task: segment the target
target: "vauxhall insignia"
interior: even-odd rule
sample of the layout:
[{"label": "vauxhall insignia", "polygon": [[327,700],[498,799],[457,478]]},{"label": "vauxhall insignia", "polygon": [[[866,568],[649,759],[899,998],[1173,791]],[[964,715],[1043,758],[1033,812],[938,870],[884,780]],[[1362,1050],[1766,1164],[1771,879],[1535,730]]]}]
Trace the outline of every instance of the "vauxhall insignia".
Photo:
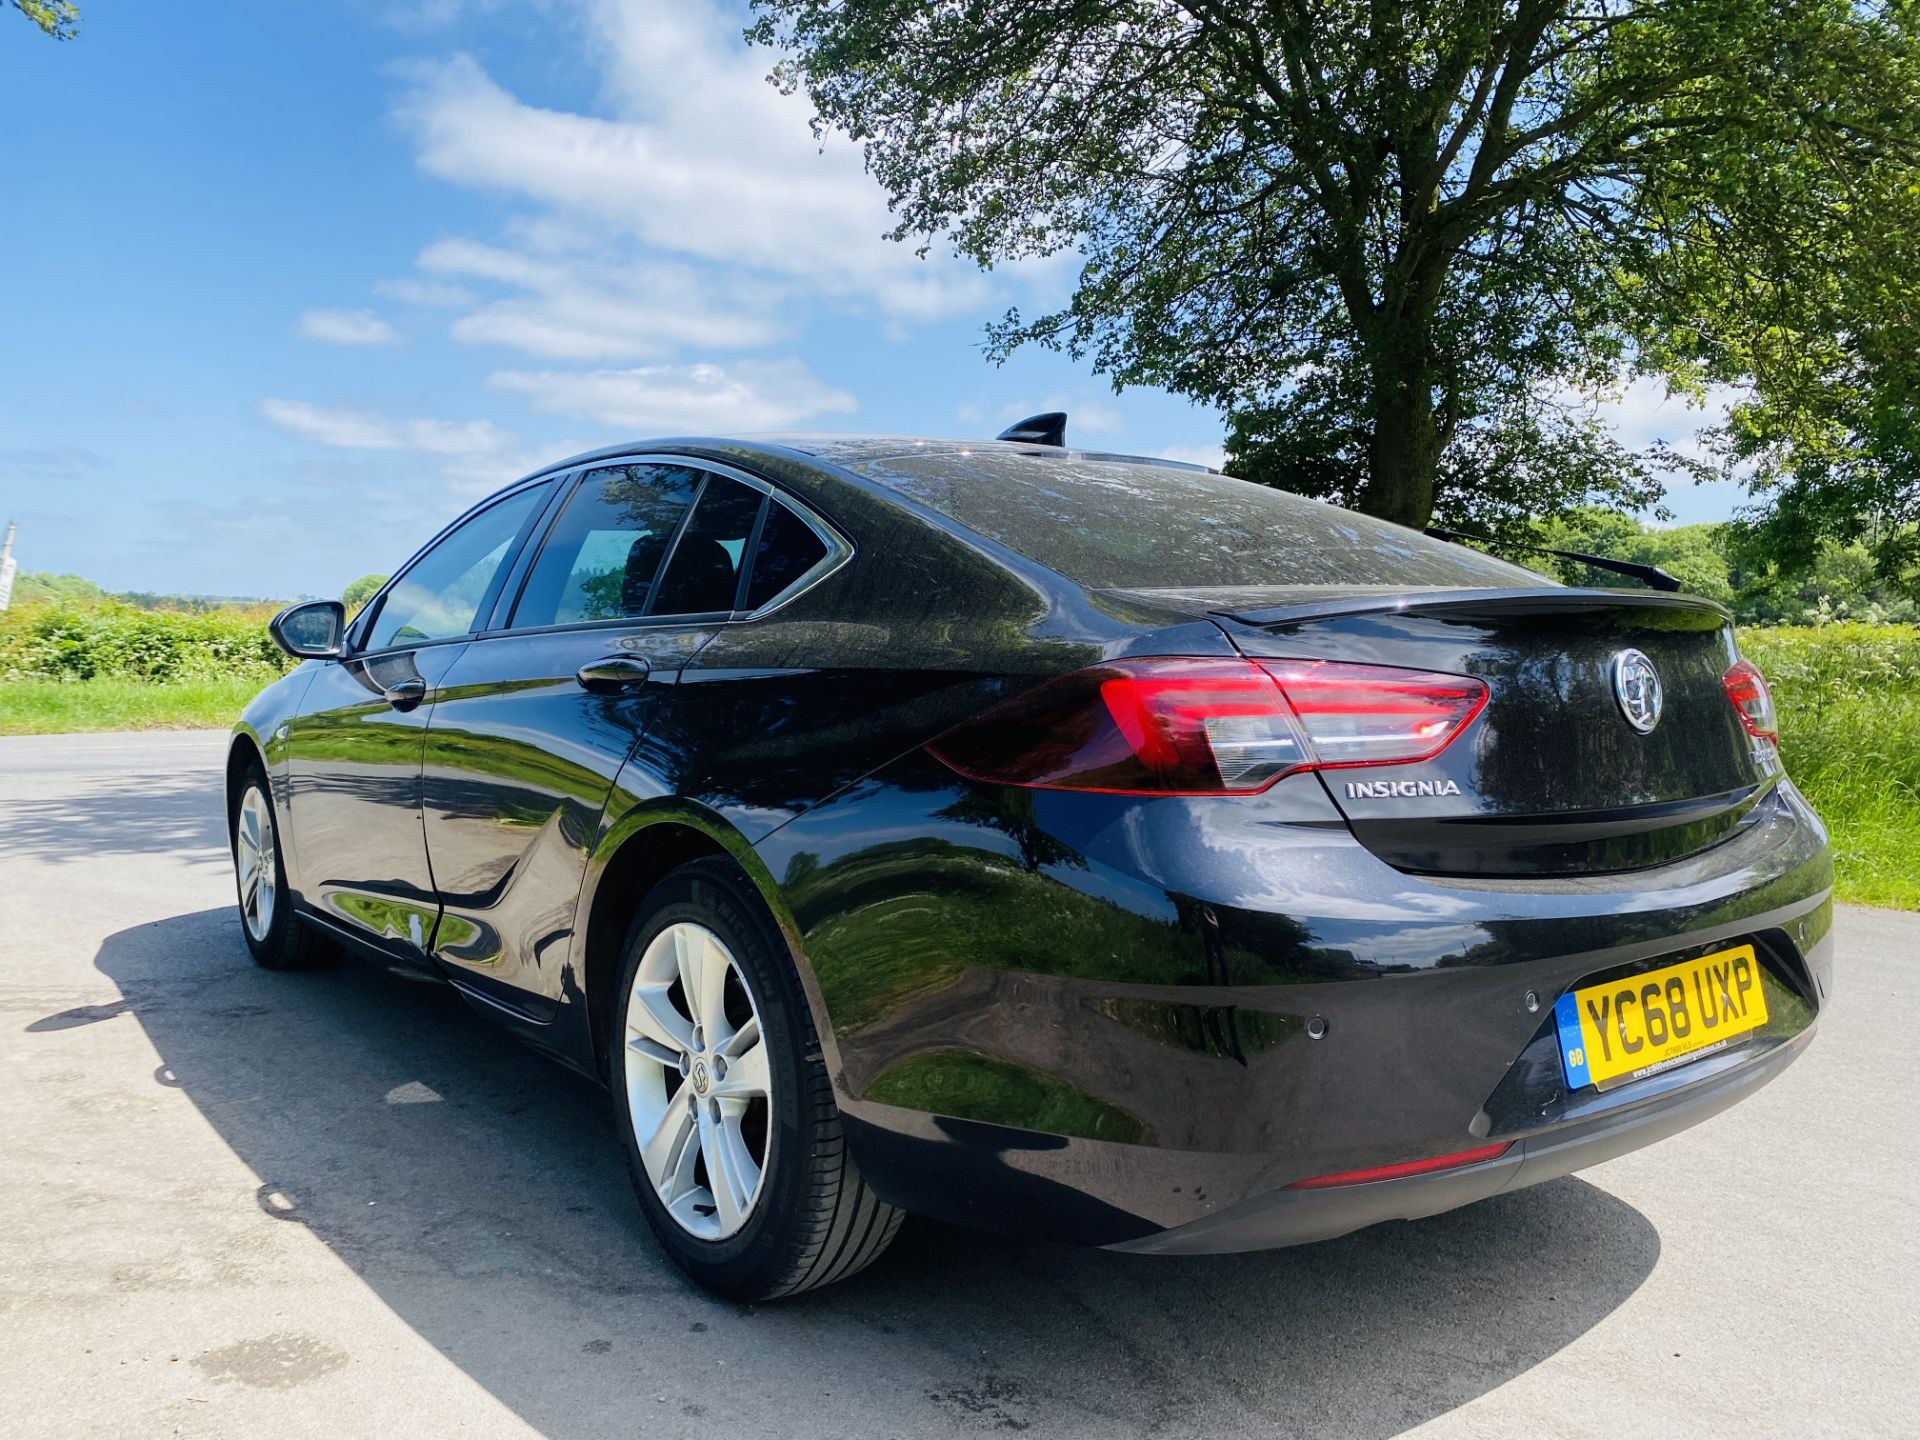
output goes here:
[{"label": "vauxhall insignia", "polygon": [[1622,712],[1631,727],[1641,734],[1650,733],[1659,722],[1663,704],[1663,687],[1651,659],[1636,649],[1626,649],[1615,655],[1611,667],[1614,692]]}]

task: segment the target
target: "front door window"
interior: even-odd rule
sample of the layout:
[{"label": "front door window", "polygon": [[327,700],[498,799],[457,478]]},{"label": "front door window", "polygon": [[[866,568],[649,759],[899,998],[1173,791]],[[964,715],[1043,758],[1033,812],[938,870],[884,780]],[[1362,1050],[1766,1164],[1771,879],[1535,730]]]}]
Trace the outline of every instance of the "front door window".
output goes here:
[{"label": "front door window", "polygon": [[544,485],[517,492],[471,517],[425,552],[384,595],[361,649],[372,651],[467,635],[518,535],[548,491]]}]

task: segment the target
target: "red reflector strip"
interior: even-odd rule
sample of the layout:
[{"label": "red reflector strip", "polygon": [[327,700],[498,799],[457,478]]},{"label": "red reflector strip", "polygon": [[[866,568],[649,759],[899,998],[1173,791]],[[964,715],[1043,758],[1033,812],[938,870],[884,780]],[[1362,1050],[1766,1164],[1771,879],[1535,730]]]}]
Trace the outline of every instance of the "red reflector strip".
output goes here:
[{"label": "red reflector strip", "polygon": [[1457,1153],[1373,1168],[1334,1173],[1297,1181],[1285,1187],[1291,1190],[1329,1188],[1396,1179],[1462,1167],[1497,1159],[1509,1150],[1513,1141],[1492,1144]]}]

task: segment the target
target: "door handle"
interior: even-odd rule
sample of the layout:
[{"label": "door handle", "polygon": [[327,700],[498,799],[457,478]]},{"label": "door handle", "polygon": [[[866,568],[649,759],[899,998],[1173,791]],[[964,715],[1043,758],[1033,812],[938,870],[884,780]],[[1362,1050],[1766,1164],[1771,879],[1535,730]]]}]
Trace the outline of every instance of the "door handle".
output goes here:
[{"label": "door handle", "polygon": [[407,711],[418,706],[426,696],[427,684],[423,678],[410,678],[383,689],[383,697],[394,710]]},{"label": "door handle", "polygon": [[577,672],[576,678],[583,688],[594,693],[616,693],[642,685],[650,677],[651,665],[645,658],[629,655],[617,655],[602,658],[581,667]]}]

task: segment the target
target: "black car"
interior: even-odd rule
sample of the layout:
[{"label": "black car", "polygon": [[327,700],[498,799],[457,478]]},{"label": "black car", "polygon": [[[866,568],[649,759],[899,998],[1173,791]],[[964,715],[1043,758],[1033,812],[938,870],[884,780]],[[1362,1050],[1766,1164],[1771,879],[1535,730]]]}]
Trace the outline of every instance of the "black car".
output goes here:
[{"label": "black car", "polygon": [[1775,1077],[1808,1043],[1831,980],[1830,861],[1823,826],[1781,771],[1770,696],[1717,604],[1662,592],[1569,588],[1476,550],[1208,471],[1027,442],[797,437],[773,441],[679,439],[602,450],[540,472],[477,506],[423,548],[350,623],[332,601],[290,607],[272,628],[301,665],[256,698],[234,733],[227,774],[242,917],[253,956],[274,969],[315,963],[337,945],[445,979],[481,1013],[609,1087],[643,1209],[669,1252],[703,1284],[736,1297],[787,1295],[852,1274],[881,1253],[906,1213],[1131,1251],[1190,1254],[1286,1245],[1443,1210],[1587,1166],[1695,1124]]}]

